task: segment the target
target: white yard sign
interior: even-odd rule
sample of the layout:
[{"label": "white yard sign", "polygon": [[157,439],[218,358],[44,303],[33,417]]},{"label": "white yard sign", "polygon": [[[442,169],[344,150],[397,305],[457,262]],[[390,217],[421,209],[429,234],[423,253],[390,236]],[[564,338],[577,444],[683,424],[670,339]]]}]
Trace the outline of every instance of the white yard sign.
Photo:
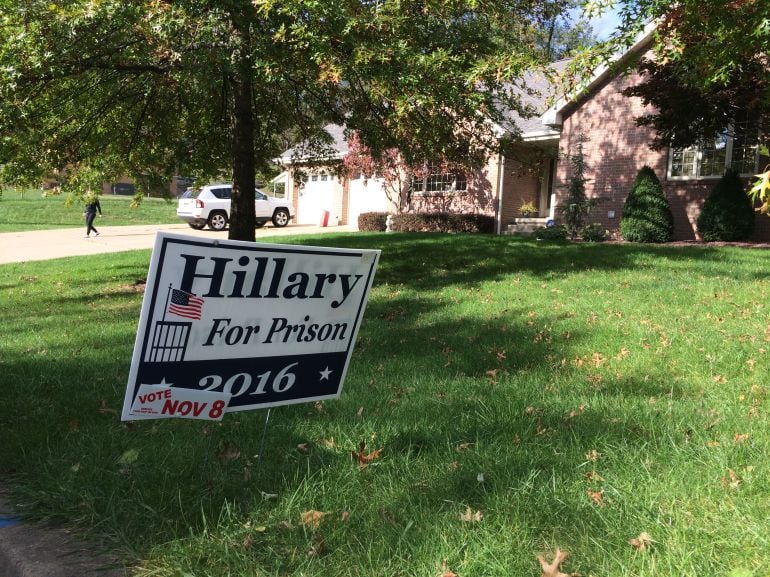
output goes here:
[{"label": "white yard sign", "polygon": [[339,397],[379,257],[379,251],[342,249],[211,240],[159,232],[153,252],[122,413],[122,420],[180,417],[219,420],[225,412],[238,411]]}]

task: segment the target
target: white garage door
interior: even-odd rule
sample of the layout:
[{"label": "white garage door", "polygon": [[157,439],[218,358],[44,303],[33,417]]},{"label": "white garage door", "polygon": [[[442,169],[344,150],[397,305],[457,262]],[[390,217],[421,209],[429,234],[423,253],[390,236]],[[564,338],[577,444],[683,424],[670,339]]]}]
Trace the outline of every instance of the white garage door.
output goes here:
[{"label": "white garage door", "polygon": [[364,185],[364,179],[360,178],[350,182],[349,193],[349,224],[357,226],[359,214],[367,212],[393,212],[393,208],[388,200],[380,179],[370,179]]},{"label": "white garage door", "polygon": [[313,224],[317,225],[320,223],[323,211],[327,211],[331,212],[330,221],[338,216],[334,214],[334,199],[338,184],[336,180],[321,180],[319,175],[315,175],[317,180],[309,179],[299,191],[298,209],[297,220],[298,224]]}]

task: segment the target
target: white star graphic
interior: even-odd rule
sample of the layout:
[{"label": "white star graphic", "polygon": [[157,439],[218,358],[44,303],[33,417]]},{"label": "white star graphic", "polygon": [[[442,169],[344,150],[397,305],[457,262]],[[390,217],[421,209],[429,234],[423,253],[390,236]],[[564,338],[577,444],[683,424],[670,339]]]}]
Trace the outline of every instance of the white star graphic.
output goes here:
[{"label": "white star graphic", "polygon": [[334,372],[330,370],[328,366],[324,370],[320,372],[320,380],[329,380],[330,373]]},{"label": "white star graphic", "polygon": [[140,386],[144,385],[149,386],[158,386],[169,387],[173,387],[173,383],[170,383],[166,382],[165,377],[163,377],[161,382],[159,383],[140,383]]}]

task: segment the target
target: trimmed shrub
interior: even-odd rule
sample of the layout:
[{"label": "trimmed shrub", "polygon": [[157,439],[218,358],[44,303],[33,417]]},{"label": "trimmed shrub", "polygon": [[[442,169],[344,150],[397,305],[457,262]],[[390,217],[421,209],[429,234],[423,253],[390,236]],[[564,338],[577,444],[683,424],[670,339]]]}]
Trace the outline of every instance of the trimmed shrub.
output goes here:
[{"label": "trimmed shrub", "polygon": [[564,224],[538,228],[535,232],[531,233],[536,240],[555,242],[562,242],[566,241],[569,235],[568,229]]},{"label": "trimmed shrub", "polygon": [[590,242],[601,242],[606,241],[610,233],[599,224],[595,223],[587,225],[582,229],[581,234],[583,241]]},{"label": "trimmed shrub", "polygon": [[585,173],[586,167],[583,150],[583,143],[586,139],[582,132],[578,137],[576,153],[569,158],[572,169],[572,174],[569,181],[568,194],[560,210],[563,214],[565,224],[571,237],[574,241],[583,225],[585,220],[596,203],[596,199],[588,199],[585,188],[586,180]]},{"label": "trimmed shrub", "polygon": [[623,206],[623,212],[620,222],[620,235],[626,241],[647,243],[654,242],[660,243],[671,241],[673,234],[673,216],[659,180],[651,168],[645,165],[638,173],[631,190]]},{"label": "trimmed shrub", "polygon": [[359,214],[358,221],[358,227],[359,231],[378,232],[382,232],[386,231],[386,220],[389,213],[383,212],[368,212]]},{"label": "trimmed shrub", "polygon": [[744,241],[750,238],[754,230],[755,216],[751,200],[745,191],[744,186],[736,172],[730,170],[718,181],[705,201],[697,221],[697,229],[704,241]]},{"label": "trimmed shrub", "polygon": [[432,232],[455,233],[494,233],[495,224],[494,217],[487,215],[438,212],[436,213],[406,213],[393,215],[392,224],[392,230],[399,232]]}]

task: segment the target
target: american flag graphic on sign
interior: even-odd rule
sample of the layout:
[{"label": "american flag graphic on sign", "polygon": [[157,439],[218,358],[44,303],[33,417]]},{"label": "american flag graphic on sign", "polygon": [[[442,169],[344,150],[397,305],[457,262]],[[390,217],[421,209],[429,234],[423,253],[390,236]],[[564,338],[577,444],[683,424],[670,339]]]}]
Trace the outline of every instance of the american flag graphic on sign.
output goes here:
[{"label": "american flag graphic on sign", "polygon": [[204,303],[204,299],[178,289],[172,289],[168,311],[169,313],[186,318],[198,320],[201,318],[202,308]]}]

